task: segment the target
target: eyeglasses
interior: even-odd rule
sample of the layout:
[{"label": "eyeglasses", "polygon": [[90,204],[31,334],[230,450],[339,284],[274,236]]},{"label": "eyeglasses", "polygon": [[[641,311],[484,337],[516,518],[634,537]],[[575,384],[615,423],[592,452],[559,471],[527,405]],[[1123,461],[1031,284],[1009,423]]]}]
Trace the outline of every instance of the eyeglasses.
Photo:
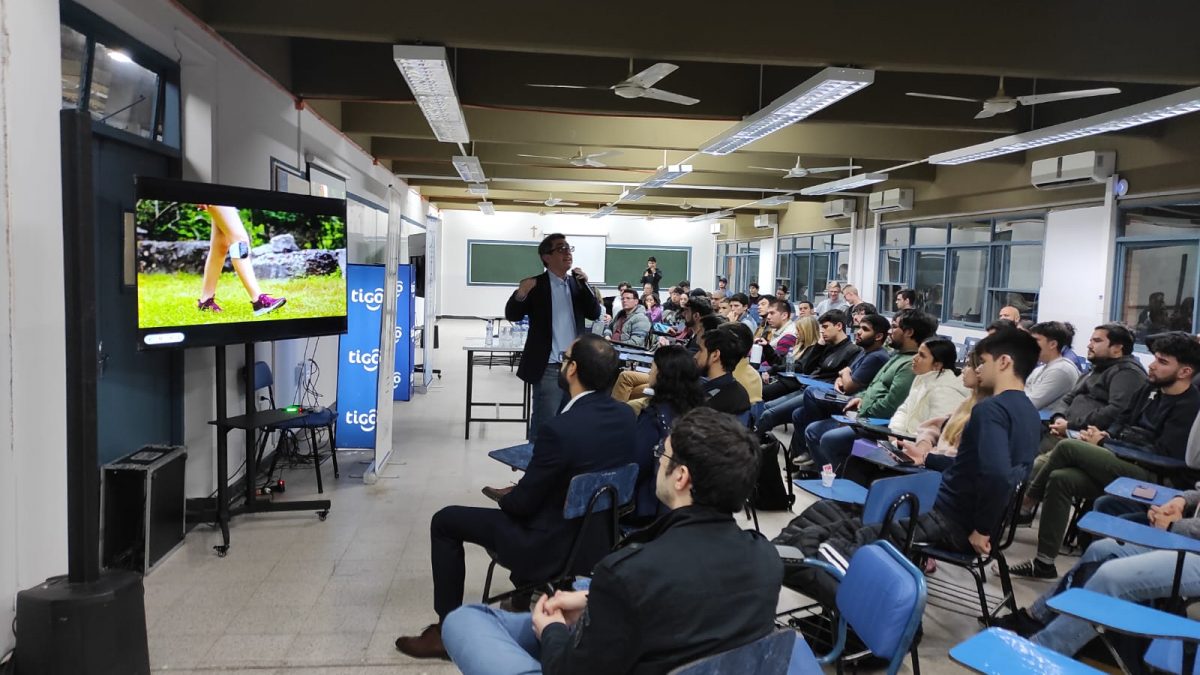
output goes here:
[{"label": "eyeglasses", "polygon": [[564,364],[573,361],[572,355],[565,352],[560,352],[559,356],[560,362]]},{"label": "eyeglasses", "polygon": [[564,243],[554,247],[551,250],[551,252],[574,252],[575,247]]},{"label": "eyeglasses", "polygon": [[672,455],[667,453],[663,442],[659,442],[653,449],[653,455],[656,461],[657,460],[665,456],[671,461],[676,464],[682,465],[684,463]]}]

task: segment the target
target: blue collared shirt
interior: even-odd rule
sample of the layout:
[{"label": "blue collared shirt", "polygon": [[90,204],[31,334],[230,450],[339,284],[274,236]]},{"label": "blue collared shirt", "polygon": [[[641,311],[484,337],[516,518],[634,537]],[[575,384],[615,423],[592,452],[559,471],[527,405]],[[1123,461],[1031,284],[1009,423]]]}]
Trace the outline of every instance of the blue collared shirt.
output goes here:
[{"label": "blue collared shirt", "polygon": [[571,344],[576,338],[576,322],[574,314],[571,289],[567,276],[561,278],[549,271],[550,292],[552,301],[551,314],[551,325],[552,331],[551,352],[549,358],[549,363],[559,363],[561,360],[559,355],[567,351]]}]

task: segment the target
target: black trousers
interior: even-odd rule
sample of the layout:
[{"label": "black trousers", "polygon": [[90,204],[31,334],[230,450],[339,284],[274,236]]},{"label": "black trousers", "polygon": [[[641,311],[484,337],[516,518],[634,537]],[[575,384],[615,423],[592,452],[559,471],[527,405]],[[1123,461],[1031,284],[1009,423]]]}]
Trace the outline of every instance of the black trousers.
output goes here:
[{"label": "black trousers", "polygon": [[497,549],[497,542],[513,527],[510,517],[497,508],[487,508],[456,506],[448,506],[438,511],[431,520],[431,559],[435,610],[441,620],[463,603],[465,576],[465,543],[472,543],[493,551]]}]

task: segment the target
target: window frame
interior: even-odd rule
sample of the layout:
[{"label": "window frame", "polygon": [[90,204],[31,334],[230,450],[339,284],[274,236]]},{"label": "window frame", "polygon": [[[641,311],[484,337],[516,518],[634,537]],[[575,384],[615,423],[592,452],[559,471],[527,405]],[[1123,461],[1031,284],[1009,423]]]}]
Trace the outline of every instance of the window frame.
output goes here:
[{"label": "window frame", "polygon": [[[804,299],[815,303],[819,301],[813,299],[823,293],[826,283],[831,280],[847,281],[836,276],[837,269],[843,261],[841,256],[846,255],[845,263],[849,262],[850,245],[838,242],[836,238],[848,235],[849,230],[831,230],[822,232],[791,235],[778,239],[774,285],[771,290],[771,295],[782,283],[789,287],[789,300],[794,303],[803,299],[797,292],[800,287],[806,288],[810,291]],[[815,272],[816,267],[815,262],[820,256],[828,259],[826,278],[819,282]],[[797,264],[801,258],[805,259],[807,266],[804,283],[799,285],[796,273]],[[788,276],[780,275],[786,259]],[[789,248],[784,249],[782,243],[786,241]],[[816,289],[820,292],[812,292]]]},{"label": "window frame", "polygon": [[[1114,244],[1114,276],[1108,314],[1111,321],[1123,323],[1121,310],[1125,303],[1125,279],[1128,263],[1128,252],[1136,250],[1146,250],[1160,247],[1188,245],[1196,247],[1197,255],[1192,265],[1200,265],[1200,226],[1196,229],[1194,234],[1173,236],[1165,235],[1125,235],[1131,213],[1136,209],[1159,206],[1163,207],[1191,203],[1200,202],[1200,195],[1182,195],[1166,199],[1134,200],[1121,203],[1118,214],[1117,231]],[[1200,297],[1200,270],[1196,270],[1190,294],[1193,299]],[[1194,307],[1190,334],[1200,333],[1200,322]],[[1135,344],[1135,351],[1147,352],[1143,339],[1139,339]],[[1137,326],[1130,326],[1131,330],[1137,331]]]},{"label": "window frame", "polygon": [[[749,283],[757,281],[761,246],[761,239],[754,240],[718,241],[716,248],[715,275],[712,288],[717,289],[717,278],[724,277],[728,278],[727,293],[747,292]],[[733,271],[729,272],[731,263]]]}]

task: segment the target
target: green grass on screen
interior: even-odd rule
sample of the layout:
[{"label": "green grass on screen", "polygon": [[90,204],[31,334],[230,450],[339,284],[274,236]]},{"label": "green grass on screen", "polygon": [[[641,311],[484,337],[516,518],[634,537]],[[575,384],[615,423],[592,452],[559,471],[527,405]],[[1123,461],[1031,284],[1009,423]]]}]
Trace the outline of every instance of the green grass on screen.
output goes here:
[{"label": "green grass on screen", "polygon": [[346,283],[340,274],[259,281],[262,292],[272,296],[287,298],[286,305],[262,317],[254,317],[250,299],[236,274],[230,272],[221,274],[215,297],[223,312],[200,312],[197,307],[202,281],[201,275],[185,273],[138,273],[139,328],[150,328],[272,320],[340,316],[346,313]]}]

